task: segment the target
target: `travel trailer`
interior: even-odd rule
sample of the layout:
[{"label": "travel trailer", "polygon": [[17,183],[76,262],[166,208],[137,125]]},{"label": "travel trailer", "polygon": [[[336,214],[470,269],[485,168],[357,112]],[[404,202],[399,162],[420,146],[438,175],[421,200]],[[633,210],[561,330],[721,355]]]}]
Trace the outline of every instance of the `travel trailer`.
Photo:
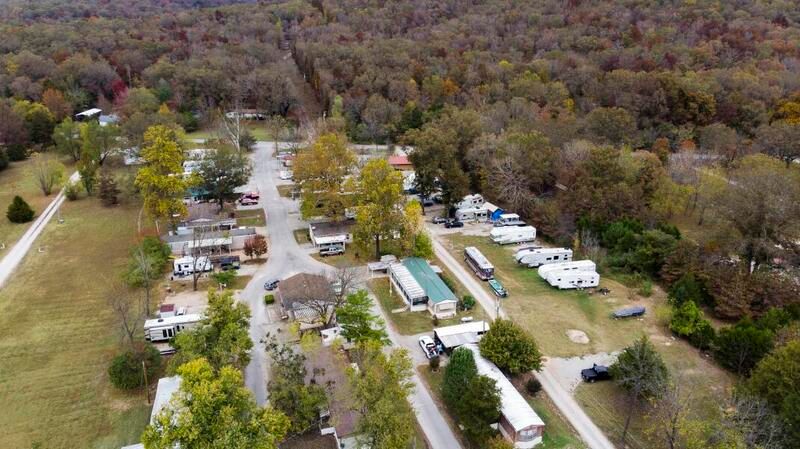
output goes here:
[{"label": "travel trailer", "polygon": [[468,208],[464,209],[460,209],[456,210],[455,214],[455,218],[460,221],[465,222],[476,221],[480,222],[484,222],[488,220],[489,216],[488,210],[481,208]]},{"label": "travel trailer", "polygon": [[493,279],[494,267],[484,255],[476,248],[471,246],[464,249],[464,257],[467,264],[481,280],[486,280]]},{"label": "travel trailer", "polygon": [[514,213],[504,213],[499,215],[498,219],[495,221],[494,225],[495,227],[514,226],[524,226],[527,224],[523,221],[522,221],[519,215]]},{"label": "travel trailer", "polygon": [[173,274],[177,276],[182,276],[194,273],[195,271],[204,272],[211,271],[213,267],[211,260],[205,256],[201,256],[196,258],[191,256],[186,256],[174,260],[174,265]]},{"label": "travel trailer", "polygon": [[495,228],[490,231],[490,237],[492,241],[501,245],[506,244],[522,243],[534,241],[536,237],[536,229],[532,226],[512,226],[510,227],[503,227]]},{"label": "travel trailer", "polygon": [[472,208],[476,209],[481,207],[485,202],[484,198],[479,194],[465,196],[459,203],[455,204],[455,209],[468,209]]},{"label": "travel trailer", "polygon": [[561,289],[590,288],[598,286],[600,277],[595,271],[554,271],[549,273],[548,273],[545,279],[551,286]]},{"label": "travel trailer", "polygon": [[590,260],[581,260],[575,261],[549,264],[543,265],[538,268],[538,275],[544,279],[547,279],[547,276],[552,272],[584,271],[585,272],[596,272],[596,264]]},{"label": "travel trailer", "polygon": [[192,328],[202,321],[203,317],[201,314],[186,314],[182,315],[177,315],[169,317],[145,320],[144,329],[145,339],[151,342],[168,341],[183,330]]},{"label": "travel trailer", "polygon": [[518,264],[525,265],[530,268],[538,267],[547,264],[567,262],[571,261],[573,256],[573,250],[566,248],[541,248],[532,250],[518,251],[514,257]]}]

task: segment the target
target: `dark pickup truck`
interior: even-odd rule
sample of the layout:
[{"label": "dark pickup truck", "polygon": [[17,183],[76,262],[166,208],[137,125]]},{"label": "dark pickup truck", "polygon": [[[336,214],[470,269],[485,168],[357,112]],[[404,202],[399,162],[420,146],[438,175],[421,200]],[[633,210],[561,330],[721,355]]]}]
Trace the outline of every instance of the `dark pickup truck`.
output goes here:
[{"label": "dark pickup truck", "polygon": [[608,380],[612,378],[608,370],[608,367],[600,365],[594,364],[592,368],[585,369],[581,371],[581,375],[584,381],[591,383],[597,381]]}]

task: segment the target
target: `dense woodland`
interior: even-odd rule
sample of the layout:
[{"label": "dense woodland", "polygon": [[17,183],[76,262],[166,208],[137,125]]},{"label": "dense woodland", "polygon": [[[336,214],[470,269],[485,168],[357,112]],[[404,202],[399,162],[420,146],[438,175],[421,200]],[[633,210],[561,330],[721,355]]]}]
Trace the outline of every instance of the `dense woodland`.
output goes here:
[{"label": "dense woodland", "polygon": [[[713,353],[721,365],[747,377],[763,357],[797,337],[800,303],[800,9],[794,1],[564,0],[455,0],[433,1],[304,0],[262,2],[203,0],[113,2],[89,0],[75,2],[0,0],[0,168],[35,151],[63,150],[72,125],[58,125],[75,112],[96,106],[121,115],[119,135],[129,147],[141,146],[145,129],[156,124],[177,124],[189,131],[212,126],[223,111],[244,107],[299,121],[302,100],[290,78],[298,68],[327,112],[316,128],[346,135],[349,141],[410,144],[422,195],[439,190],[449,205],[466,193],[479,192],[503,207],[521,214],[552,242],[572,246],[607,270],[662,284],[669,292],[674,314],[670,329],[699,348]],[[772,396],[769,406],[789,419],[791,406]],[[83,157],[73,142],[74,161]],[[798,447],[799,435],[786,446]]]}]

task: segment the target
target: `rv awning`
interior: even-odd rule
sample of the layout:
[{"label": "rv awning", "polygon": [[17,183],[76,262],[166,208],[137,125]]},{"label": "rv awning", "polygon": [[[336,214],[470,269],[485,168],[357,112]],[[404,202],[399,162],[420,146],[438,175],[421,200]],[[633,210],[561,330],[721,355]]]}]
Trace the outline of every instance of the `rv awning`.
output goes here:
[{"label": "rv awning", "polygon": [[348,240],[346,235],[335,235],[333,236],[315,237],[315,244],[319,246],[322,245],[339,244],[344,243]]},{"label": "rv awning", "polygon": [[475,344],[479,342],[483,333],[489,330],[489,324],[483,321],[474,321],[476,322],[465,323],[457,325],[443,327],[434,329],[435,336],[441,341],[445,348],[453,348],[467,344]]},{"label": "rv awning", "polygon": [[228,245],[232,245],[232,237],[225,237],[221,238],[203,239],[199,241],[191,241],[187,242],[187,248],[190,249],[201,248],[216,247]]}]

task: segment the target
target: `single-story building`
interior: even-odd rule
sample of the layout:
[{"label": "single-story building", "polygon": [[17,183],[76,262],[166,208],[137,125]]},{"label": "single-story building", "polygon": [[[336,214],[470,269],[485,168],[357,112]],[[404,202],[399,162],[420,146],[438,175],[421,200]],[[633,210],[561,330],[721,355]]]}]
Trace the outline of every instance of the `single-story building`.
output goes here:
[{"label": "single-story building", "polygon": [[321,247],[337,245],[346,246],[347,243],[352,242],[351,228],[353,227],[354,223],[348,220],[339,222],[318,222],[309,224],[309,236],[311,241],[315,247]]},{"label": "single-story building", "polygon": [[92,119],[97,118],[101,115],[103,109],[95,108],[90,109],[86,110],[79,113],[75,114],[75,121],[83,121]]},{"label": "single-story building", "polygon": [[448,353],[460,346],[467,344],[477,344],[490,327],[489,323],[482,321],[473,321],[456,325],[434,328],[434,339],[435,343],[440,344],[444,350]]},{"label": "single-story building", "polygon": [[172,233],[162,236],[161,240],[165,243],[170,246],[173,254],[178,256],[191,255],[226,254],[234,251],[243,249],[245,241],[257,234],[254,228],[237,228],[224,231],[205,232],[201,239],[196,239],[193,233],[183,234]]},{"label": "single-story building", "polygon": [[434,316],[441,318],[449,318],[456,315],[458,301],[454,293],[448,288],[439,275],[435,273],[430,264],[423,259],[414,257],[404,259],[400,264],[394,264],[389,267],[391,290],[397,292],[408,305],[412,312],[427,310]]},{"label": "single-story building", "polygon": [[388,158],[388,164],[395,169],[401,171],[408,171],[413,170],[413,165],[407,155],[390,155]]},{"label": "single-story building", "polygon": [[293,320],[299,322],[301,331],[318,328],[324,325],[321,315],[321,311],[325,311],[326,317],[333,312],[333,297],[334,293],[330,282],[325,276],[318,274],[300,273],[283,280],[277,286],[276,297],[283,310],[283,314]]},{"label": "single-story building", "polygon": [[494,380],[501,396],[501,415],[498,424],[498,429],[505,438],[513,443],[515,448],[522,449],[529,449],[541,443],[545,424],[525,399],[495,364],[481,356],[478,346],[474,344],[463,345],[473,352],[475,362],[478,374],[486,376]]}]

